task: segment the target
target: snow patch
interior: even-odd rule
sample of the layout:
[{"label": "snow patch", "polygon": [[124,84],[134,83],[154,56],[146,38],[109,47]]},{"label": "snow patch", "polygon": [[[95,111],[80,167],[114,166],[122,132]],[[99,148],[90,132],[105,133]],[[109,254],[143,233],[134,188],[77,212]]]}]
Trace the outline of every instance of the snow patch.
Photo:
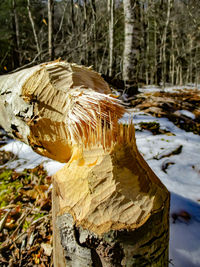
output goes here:
[{"label": "snow patch", "polygon": [[185,89],[188,90],[196,90],[194,89],[200,90],[200,84],[197,85],[193,84],[188,84],[184,86],[167,86],[164,88],[160,87],[162,86],[158,86],[152,85],[144,86],[141,88],[139,88],[139,92],[145,92],[143,93],[148,92],[172,92],[170,93],[184,91]]},{"label": "snow patch", "polygon": [[196,117],[192,112],[185,110],[179,110],[176,112],[178,112],[183,115],[194,120]]},{"label": "snow patch", "polygon": [[44,167],[47,171],[50,176],[57,172],[60,169],[64,166],[64,164],[39,155],[39,154],[35,153],[29,146],[19,141],[16,141],[12,140],[6,145],[0,148],[0,150],[9,151],[16,155],[16,158],[13,159],[2,166],[7,168],[14,169],[18,172],[22,172],[25,169],[32,169],[41,164],[43,164]]}]

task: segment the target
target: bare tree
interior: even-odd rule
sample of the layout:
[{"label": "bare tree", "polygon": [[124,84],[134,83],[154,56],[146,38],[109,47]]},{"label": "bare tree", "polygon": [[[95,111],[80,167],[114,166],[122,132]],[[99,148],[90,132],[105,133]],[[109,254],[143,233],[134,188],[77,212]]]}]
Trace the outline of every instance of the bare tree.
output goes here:
[{"label": "bare tree", "polygon": [[75,27],[75,18],[74,5],[74,0],[71,0],[71,16],[72,28],[74,31]]},{"label": "bare tree", "polygon": [[92,14],[93,22],[92,20],[93,34],[93,59],[95,70],[97,67],[97,36],[96,38],[97,32],[96,21],[97,17],[96,12],[96,0],[89,0],[90,2],[90,3],[92,10]]},{"label": "bare tree", "polygon": [[138,89],[138,64],[140,53],[140,35],[139,37],[140,29],[139,18],[140,8],[139,1],[137,0],[123,0],[124,6],[125,28],[124,42],[124,46],[123,67],[123,77],[125,84],[126,92],[128,91],[126,90],[131,90],[131,95],[137,93]]},{"label": "bare tree", "polygon": [[166,79],[166,53],[167,37],[167,33],[168,27],[170,20],[170,13],[172,6],[173,0],[167,0],[167,8],[166,19],[164,27],[164,29],[161,41],[161,46],[160,55],[161,61],[160,59],[162,66],[162,87],[165,87]]},{"label": "bare tree", "polygon": [[114,39],[114,14],[115,0],[108,0],[108,6],[109,22],[109,76],[112,77],[113,69],[113,61]]},{"label": "bare tree", "polygon": [[39,55],[39,60],[40,58],[41,51],[38,38],[36,31],[36,29],[32,14],[31,9],[30,0],[27,0],[27,7],[28,13],[32,28],[35,41],[38,55]]},{"label": "bare tree", "polygon": [[13,14],[14,17],[13,26],[15,34],[15,41],[16,39],[15,46],[16,46],[15,49],[17,53],[18,57],[18,59],[19,63],[18,61],[19,66],[21,66],[22,60],[20,46],[20,38],[19,27],[19,23],[17,11],[16,6],[16,0],[12,0]]},{"label": "bare tree", "polygon": [[169,79],[172,85],[173,83],[174,85],[175,71],[175,35],[174,22],[172,22],[170,27],[171,29],[171,44],[170,53],[169,74]]},{"label": "bare tree", "polygon": [[54,58],[54,44],[53,40],[54,28],[54,0],[48,0],[48,37],[49,53],[49,60],[53,60]]},{"label": "bare tree", "polygon": [[84,0],[83,10],[84,14],[84,18],[83,29],[85,37],[85,51],[84,55],[85,53],[84,59],[86,67],[88,64],[88,22],[87,17],[88,17],[87,13],[88,15],[87,4],[87,0]]}]

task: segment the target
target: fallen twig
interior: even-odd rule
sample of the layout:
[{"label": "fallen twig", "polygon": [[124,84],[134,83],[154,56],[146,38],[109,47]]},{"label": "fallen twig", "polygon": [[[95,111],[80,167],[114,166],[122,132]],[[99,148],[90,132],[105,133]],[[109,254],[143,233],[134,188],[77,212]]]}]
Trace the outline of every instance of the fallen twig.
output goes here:
[{"label": "fallen twig", "polygon": [[4,226],[9,215],[11,211],[10,209],[9,209],[4,216],[0,222],[0,232],[3,230]]}]

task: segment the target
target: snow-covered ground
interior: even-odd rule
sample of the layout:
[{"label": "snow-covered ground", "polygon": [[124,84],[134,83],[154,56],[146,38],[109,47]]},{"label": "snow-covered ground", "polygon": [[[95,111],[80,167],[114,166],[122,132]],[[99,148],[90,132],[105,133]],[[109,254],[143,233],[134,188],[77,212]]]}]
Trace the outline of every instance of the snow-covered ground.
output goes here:
[{"label": "snow-covered ground", "polygon": [[52,175],[64,166],[66,164],[58,162],[45,157],[41,156],[33,151],[29,146],[19,141],[14,140],[10,140],[7,145],[4,146],[0,148],[0,150],[9,151],[13,153],[18,157],[14,158],[4,165],[0,166],[1,167],[5,167],[9,168],[14,169],[18,172],[22,172],[25,169],[32,169],[41,164],[43,164],[44,168],[48,171],[48,175]]},{"label": "snow-covered ground", "polygon": [[[170,215],[170,258],[173,265],[177,267],[200,267],[200,136],[185,131],[178,128],[166,118],[156,118],[141,112],[133,111],[131,115],[136,128],[136,139],[139,150],[150,166],[166,186],[171,193],[171,209],[170,214],[180,214],[185,212],[192,217],[187,220],[180,216],[173,224],[173,219]],[[18,156],[18,159],[14,159],[6,164],[7,167],[14,168],[18,171],[22,171],[23,168],[33,168],[43,162],[44,166],[50,175],[54,173],[64,165],[62,164],[40,156],[32,151],[27,145],[17,141],[11,141],[0,150],[11,151]],[[160,124],[160,128],[168,131],[170,134],[153,135],[147,130],[140,131],[140,122],[156,122]],[[129,120],[130,115],[125,114],[123,120]],[[173,154],[177,149],[179,149],[179,154]]]},{"label": "snow-covered ground", "polygon": [[[155,121],[160,124],[161,128],[169,131],[174,134],[170,136],[166,135],[153,135],[148,131],[142,132],[136,131],[136,137],[138,148],[150,166],[166,186],[171,193],[171,207],[170,214],[178,214],[184,211],[191,215],[191,219],[188,222],[183,220],[177,220],[174,224],[172,218],[170,218],[170,258],[175,267],[200,267],[200,136],[189,133],[178,128],[166,118],[156,118],[140,113],[134,115],[133,121],[136,125],[136,129],[139,122],[144,121],[148,122]],[[180,154],[168,156],[172,152],[181,147],[182,145],[182,149]],[[164,172],[163,169],[166,166],[168,166]]]}]

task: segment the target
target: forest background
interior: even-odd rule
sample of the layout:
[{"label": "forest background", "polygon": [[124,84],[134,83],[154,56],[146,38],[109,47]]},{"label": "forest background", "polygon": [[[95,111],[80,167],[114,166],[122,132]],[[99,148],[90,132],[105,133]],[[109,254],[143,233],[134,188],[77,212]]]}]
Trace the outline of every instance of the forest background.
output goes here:
[{"label": "forest background", "polygon": [[[161,85],[168,83],[174,85],[181,85],[190,83],[198,84],[200,79],[200,19],[199,15],[200,5],[200,0],[82,0],[0,0],[0,74],[6,73],[43,62],[60,58],[75,63],[93,67],[93,69],[103,74],[104,78],[112,82],[118,80],[117,86],[123,88],[124,84],[119,81],[135,79],[133,80],[142,85],[154,84]],[[130,65],[134,71],[125,77],[130,70]]]}]

